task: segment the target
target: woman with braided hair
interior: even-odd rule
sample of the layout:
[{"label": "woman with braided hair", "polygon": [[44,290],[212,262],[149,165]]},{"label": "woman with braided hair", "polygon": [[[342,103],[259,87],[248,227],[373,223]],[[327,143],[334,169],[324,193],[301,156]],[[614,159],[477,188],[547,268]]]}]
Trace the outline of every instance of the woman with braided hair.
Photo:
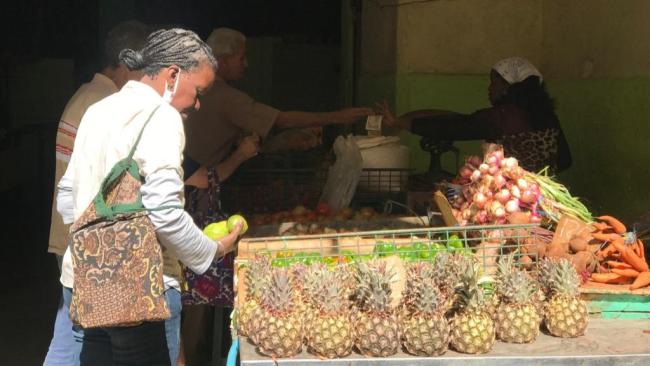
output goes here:
[{"label": "woman with braided hair", "polygon": [[[174,295],[165,297],[173,317],[166,322],[145,322],[135,326],[85,328],[80,365],[175,365],[179,347],[180,327],[179,260],[197,273],[203,273],[211,263],[233,250],[241,228],[237,227],[231,234],[218,241],[213,241],[202,233],[182,207],[184,187],[183,180],[182,157],[185,141],[183,122],[189,114],[200,108],[199,97],[211,87],[215,77],[216,62],[209,47],[193,32],[182,29],[157,30],[149,35],[143,48],[139,50],[125,49],[120,54],[120,59],[129,69],[142,71],[144,75],[139,81],[130,81],[118,92],[89,107],[80,124],[69,166],[58,185],[57,206],[63,208],[62,216],[70,222],[78,219],[90,204],[113,166],[128,155],[141,132],[141,136],[133,156],[143,180],[140,190],[142,203],[155,229],[157,238],[163,249],[166,296],[172,291]],[[72,273],[71,256],[68,249],[63,262],[63,277]]]}]

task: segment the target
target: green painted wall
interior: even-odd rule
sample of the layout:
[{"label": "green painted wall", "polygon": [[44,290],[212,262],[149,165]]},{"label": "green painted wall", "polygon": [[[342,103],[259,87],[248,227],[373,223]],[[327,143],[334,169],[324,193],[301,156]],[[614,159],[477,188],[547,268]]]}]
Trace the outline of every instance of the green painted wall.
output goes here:
[{"label": "green painted wall", "polygon": [[[643,212],[650,210],[650,152],[650,78],[630,78],[626,79],[570,80],[548,80],[549,91],[556,101],[558,115],[572,150],[574,161],[573,166],[558,178],[570,188],[572,194],[584,197],[594,213],[609,213],[627,220],[635,219]],[[419,73],[394,76],[361,77],[359,84],[359,100],[361,105],[371,105],[377,100],[387,98],[398,114],[421,108],[437,108],[463,112],[470,112],[487,106],[487,75],[440,75]],[[427,169],[429,158],[418,146],[419,138],[407,133],[401,133],[404,143],[412,148],[412,167],[420,171]],[[472,153],[480,153],[480,142],[456,143],[465,155]],[[453,169],[451,156],[447,156],[442,160],[446,169]]]}]

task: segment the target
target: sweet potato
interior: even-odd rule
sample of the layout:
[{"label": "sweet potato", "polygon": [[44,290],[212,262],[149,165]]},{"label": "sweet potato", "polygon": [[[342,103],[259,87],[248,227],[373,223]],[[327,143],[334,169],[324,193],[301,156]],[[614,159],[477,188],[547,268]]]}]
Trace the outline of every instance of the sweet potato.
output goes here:
[{"label": "sweet potato", "polygon": [[567,249],[564,244],[556,242],[551,244],[547,247],[546,253],[546,257],[553,258],[565,258],[568,253]]},{"label": "sweet potato", "polygon": [[519,261],[523,268],[528,269],[532,268],[533,261],[532,260],[529,255],[524,255],[519,258]]},{"label": "sweet potato", "polygon": [[577,253],[583,251],[587,249],[588,242],[582,238],[578,237],[574,238],[569,241],[569,246],[572,251],[572,252]]}]

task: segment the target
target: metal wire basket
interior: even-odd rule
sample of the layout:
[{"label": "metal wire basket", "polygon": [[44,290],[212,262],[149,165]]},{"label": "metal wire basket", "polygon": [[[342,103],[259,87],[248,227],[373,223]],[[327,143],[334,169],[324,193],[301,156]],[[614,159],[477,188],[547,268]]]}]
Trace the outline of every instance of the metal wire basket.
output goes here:
[{"label": "metal wire basket", "polygon": [[441,250],[452,253],[475,254],[487,273],[494,273],[499,259],[502,255],[513,253],[517,262],[532,270],[536,269],[538,262],[537,256],[526,247],[540,241],[547,242],[549,239],[541,235],[536,224],[525,225],[492,225],[480,226],[421,228],[312,235],[242,239],[238,247],[238,261],[247,260],[258,254],[265,254],[275,258],[289,258],[296,262],[307,262],[317,255],[322,258],[329,258],[335,261],[346,261],[371,257],[383,257],[393,255],[398,255],[410,261],[425,260],[433,260],[437,252]]},{"label": "metal wire basket", "polygon": [[[320,197],[324,183],[327,178],[327,166],[296,169],[279,168],[265,169],[266,168],[246,169],[238,172],[223,184],[221,197],[224,210],[232,212],[243,212],[249,214],[275,212],[289,210],[298,205],[309,207],[315,207]],[[352,207],[370,206],[380,211],[387,200],[406,203],[406,185],[410,169],[363,169],[356,193],[351,203]]]}]

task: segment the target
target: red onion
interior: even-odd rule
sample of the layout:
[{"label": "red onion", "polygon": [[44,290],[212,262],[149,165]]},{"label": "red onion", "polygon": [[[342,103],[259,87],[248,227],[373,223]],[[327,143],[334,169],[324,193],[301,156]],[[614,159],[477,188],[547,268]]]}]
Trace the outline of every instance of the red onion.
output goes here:
[{"label": "red onion", "polygon": [[489,157],[488,155],[487,161],[490,166],[498,166],[499,162],[499,160],[494,155],[490,155]]},{"label": "red onion", "polygon": [[505,211],[502,204],[501,203],[497,201],[493,201],[490,205],[489,209],[491,214],[496,217],[501,217],[505,215]]},{"label": "red onion", "polygon": [[467,165],[465,165],[461,167],[459,171],[459,175],[463,178],[470,178],[472,175],[472,169]]},{"label": "red onion", "polygon": [[531,190],[527,189],[522,192],[521,197],[521,201],[528,204],[531,204],[537,201],[537,194]]},{"label": "red onion", "polygon": [[471,175],[471,178],[472,182],[477,182],[481,177],[481,172],[478,170],[474,170]]},{"label": "red onion", "polygon": [[488,188],[490,190],[493,184],[494,178],[492,175],[486,174],[487,175],[483,175],[481,179],[481,185]]},{"label": "red onion", "polygon": [[541,192],[538,185],[535,183],[533,183],[529,185],[529,189],[535,193],[539,195]]},{"label": "red onion", "polygon": [[499,171],[499,167],[495,165],[491,165],[493,166],[490,166],[488,172],[492,175],[496,175]]},{"label": "red onion", "polygon": [[500,191],[495,194],[495,199],[501,203],[504,204],[510,200],[511,196],[511,194],[509,190],[507,189],[501,189]]},{"label": "red onion", "polygon": [[528,181],[522,178],[518,178],[520,179],[517,179],[517,185],[519,188],[519,189],[523,191],[524,190],[528,189]]},{"label": "red onion", "polygon": [[518,212],[520,209],[520,203],[518,199],[516,198],[509,200],[506,204],[505,208],[508,213]]},{"label": "red onion", "polygon": [[504,154],[503,150],[495,150],[493,153],[493,154],[499,161],[503,159],[504,158]]},{"label": "red onion", "polygon": [[521,192],[518,186],[517,185],[513,185],[510,189],[511,193],[511,195],[517,198],[521,198]]},{"label": "red onion", "polygon": [[496,208],[493,212],[494,217],[498,219],[501,219],[505,217],[506,213],[505,209],[502,207],[498,207],[500,208]]},{"label": "red onion", "polygon": [[500,166],[501,164],[501,167],[508,170],[512,170],[517,168],[518,167],[518,163],[517,159],[513,157],[509,157],[502,160]]},{"label": "red onion", "polygon": [[466,162],[474,167],[478,167],[482,162],[481,158],[478,156],[472,155],[474,156],[469,156],[466,160]]},{"label": "red onion", "polygon": [[532,214],[534,215],[531,215],[529,220],[530,220],[531,223],[541,223],[541,216]]},{"label": "red onion", "polygon": [[494,175],[494,187],[495,189],[499,189],[503,188],[506,184],[506,180],[503,176],[502,174],[498,174]]},{"label": "red onion", "polygon": [[473,221],[480,224],[484,224],[488,222],[488,215],[486,211],[485,210],[481,210],[476,213],[473,218]]},{"label": "red onion", "polygon": [[477,192],[473,197],[473,203],[475,203],[477,207],[481,208],[485,207],[485,206],[487,202],[487,198],[483,193],[479,192]]},{"label": "red onion", "polygon": [[489,164],[483,163],[479,165],[479,169],[482,174],[486,174],[490,168]]}]

